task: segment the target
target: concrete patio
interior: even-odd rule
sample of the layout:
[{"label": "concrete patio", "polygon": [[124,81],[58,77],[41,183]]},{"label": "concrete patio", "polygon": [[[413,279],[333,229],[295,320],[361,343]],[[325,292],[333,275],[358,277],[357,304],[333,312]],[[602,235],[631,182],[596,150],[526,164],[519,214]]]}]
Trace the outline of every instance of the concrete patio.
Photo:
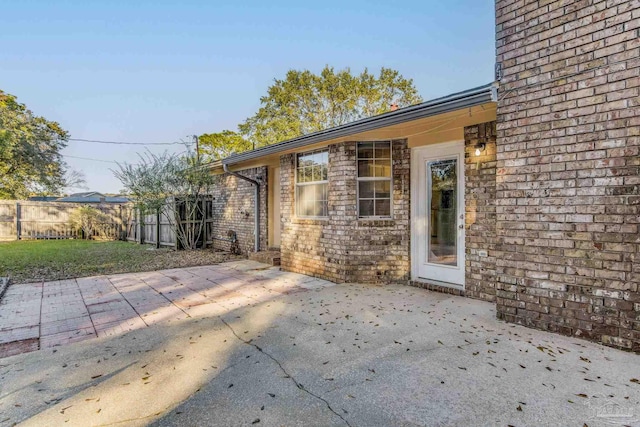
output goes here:
[{"label": "concrete patio", "polygon": [[0,425],[112,425],[311,425],[362,426],[395,425],[589,425],[638,425],[640,421],[640,361],[639,356],[576,339],[541,332],[497,321],[492,304],[404,286],[339,285],[246,261],[213,266],[82,279],[41,284],[11,286],[0,308],[0,329],[3,343],[32,343],[21,348],[15,344],[2,347],[11,351],[36,350],[0,359]]}]

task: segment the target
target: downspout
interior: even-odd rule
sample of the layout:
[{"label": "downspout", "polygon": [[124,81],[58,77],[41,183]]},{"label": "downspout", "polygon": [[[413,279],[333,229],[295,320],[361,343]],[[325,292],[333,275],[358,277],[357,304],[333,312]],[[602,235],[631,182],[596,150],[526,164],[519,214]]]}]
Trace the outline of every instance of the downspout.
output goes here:
[{"label": "downspout", "polygon": [[223,168],[224,172],[230,174],[248,182],[254,185],[255,191],[254,227],[255,239],[255,252],[259,252],[260,248],[260,211],[259,207],[260,197],[260,184],[258,181],[251,179],[236,172],[229,170],[228,165],[223,163]]}]

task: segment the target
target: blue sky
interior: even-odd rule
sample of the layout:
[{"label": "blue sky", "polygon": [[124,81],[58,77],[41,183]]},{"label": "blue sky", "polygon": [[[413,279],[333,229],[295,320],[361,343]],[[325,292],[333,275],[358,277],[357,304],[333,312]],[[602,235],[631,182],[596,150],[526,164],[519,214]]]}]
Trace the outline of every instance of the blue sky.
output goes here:
[{"label": "blue sky", "polygon": [[[171,142],[189,139],[188,135],[232,129],[258,109],[260,99],[274,78],[282,78],[288,69],[308,69],[318,73],[326,64],[359,72],[367,66],[372,73],[389,66],[412,80],[425,100],[491,82],[493,75],[494,51],[494,0],[431,0],[396,2],[363,0],[310,2],[300,1],[144,1],[49,1],[11,0],[3,2],[0,32],[0,89],[16,96],[36,114],[58,122],[75,138],[140,142]],[[141,147],[71,142],[62,154],[120,162],[134,162]],[[122,187],[109,170],[116,164],[67,158],[69,166],[85,173],[90,190],[116,192]],[[151,147],[157,153],[165,148]],[[170,149],[183,150],[179,145]]]}]

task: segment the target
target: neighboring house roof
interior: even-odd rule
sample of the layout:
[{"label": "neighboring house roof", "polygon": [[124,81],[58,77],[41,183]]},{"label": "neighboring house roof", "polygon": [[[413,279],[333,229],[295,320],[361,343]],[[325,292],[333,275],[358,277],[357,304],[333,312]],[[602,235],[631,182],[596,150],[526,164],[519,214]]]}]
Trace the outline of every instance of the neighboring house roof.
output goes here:
[{"label": "neighboring house roof", "polygon": [[422,103],[342,125],[253,150],[234,154],[218,162],[213,162],[210,167],[215,168],[222,164],[231,165],[292,149],[295,149],[341,137],[347,136],[432,116],[497,101],[497,87],[493,84],[489,84],[428,101]]},{"label": "neighboring house roof", "polygon": [[28,201],[44,201],[42,202],[54,201],[58,199],[60,197],[56,196],[33,196],[28,198]]},{"label": "neighboring house roof", "polygon": [[56,201],[63,202],[88,203],[125,203],[130,202],[128,198],[120,196],[105,196],[98,192],[85,192],[83,193],[74,193],[69,196],[56,199]]},{"label": "neighboring house roof", "polygon": [[83,192],[70,194],[68,197],[87,197],[96,196],[103,197],[105,196],[101,193],[94,191],[90,192]]}]

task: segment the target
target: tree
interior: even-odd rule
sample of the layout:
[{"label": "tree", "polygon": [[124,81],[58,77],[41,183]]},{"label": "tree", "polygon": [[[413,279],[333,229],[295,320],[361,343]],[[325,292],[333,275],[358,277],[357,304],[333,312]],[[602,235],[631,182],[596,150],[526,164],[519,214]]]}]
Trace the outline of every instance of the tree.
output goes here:
[{"label": "tree", "polygon": [[224,130],[218,133],[204,134],[199,137],[199,150],[204,159],[208,161],[218,160],[227,157],[231,154],[246,151],[252,149],[252,144],[238,133],[228,130]]},{"label": "tree", "polygon": [[59,124],[34,115],[25,105],[17,102],[17,98],[0,90],[0,198],[13,199],[25,198],[32,195],[49,195],[59,193],[67,183],[67,166],[63,160],[60,152],[66,145],[69,135]]},{"label": "tree", "polygon": [[257,147],[275,143],[340,125],[389,111],[391,104],[395,104],[400,108],[418,103],[422,101],[415,88],[411,79],[406,79],[397,71],[383,67],[377,77],[366,69],[358,75],[352,75],[349,68],[336,72],[333,67],[325,66],[318,76],[309,71],[290,70],[283,81],[276,79],[273,85],[268,88],[267,95],[261,98],[261,106],[257,113],[238,126],[240,133]]},{"label": "tree", "polygon": [[177,162],[177,156],[166,152],[159,155],[148,152],[143,155],[139,154],[139,160],[137,164],[130,164],[128,163],[118,164],[119,170],[111,170],[114,174],[121,182],[124,188],[123,192],[133,201],[136,206],[144,212],[151,212],[156,213],[161,211],[164,207],[168,198],[171,197],[172,193],[168,185],[169,177],[173,172],[173,164]]},{"label": "tree", "polygon": [[[204,204],[205,198],[210,192],[215,180],[201,159],[166,153],[158,155],[149,152],[140,156],[138,164],[119,164],[119,170],[113,170],[114,175],[121,181],[125,190],[140,211],[144,213],[152,213],[164,216],[175,231],[176,238],[183,249],[195,249],[205,230],[206,214]],[[156,241],[156,246],[159,247],[159,237]]]},{"label": "tree", "polygon": [[97,230],[103,236],[104,232],[103,226],[111,220],[108,215],[93,207],[89,206],[82,206],[73,210],[70,215],[69,221],[70,225],[76,229],[79,229],[83,231],[85,239],[91,239],[95,230]]}]

